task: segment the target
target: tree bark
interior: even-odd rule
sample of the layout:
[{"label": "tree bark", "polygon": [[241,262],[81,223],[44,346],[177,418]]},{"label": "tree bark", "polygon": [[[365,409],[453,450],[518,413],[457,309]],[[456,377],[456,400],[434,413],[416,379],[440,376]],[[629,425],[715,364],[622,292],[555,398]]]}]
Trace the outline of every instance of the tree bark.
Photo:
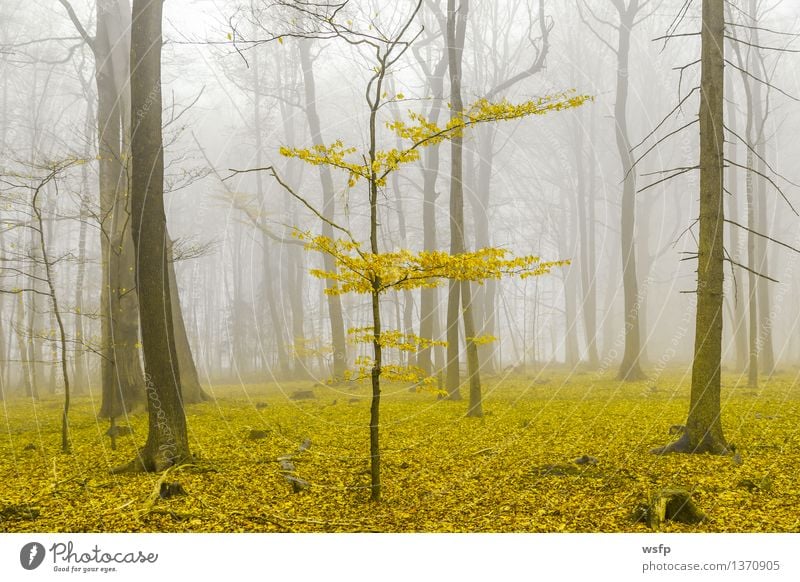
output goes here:
[{"label": "tree bark", "polygon": [[132,169],[131,175],[132,231],[136,254],[136,276],[146,380],[148,412],[148,440],[130,467],[147,471],[160,471],[189,459],[190,455],[172,313],[172,300],[169,282],[168,243],[164,205],[161,77],[162,3],[149,0],[133,0],[131,37]]},{"label": "tree bark", "polygon": [[144,397],[144,383],[139,352],[136,346],[139,338],[138,319],[133,273],[133,250],[130,228],[126,174],[122,160],[123,143],[127,143],[128,136],[130,104],[127,89],[129,46],[129,3],[119,0],[104,0],[96,3],[96,33],[92,45],[95,61],[95,77],[98,103],[97,107],[101,244],[101,371],[102,393],[100,416],[111,418],[131,412],[141,404]]},{"label": "tree bark", "polygon": [[702,8],[701,90],[699,114],[700,130],[700,202],[696,326],[689,413],[684,434],[679,440],[664,448],[662,452],[727,454],[728,450],[721,423],[720,378],[723,308],[723,261],[724,201],[723,197],[724,175],[724,138],[723,123],[724,87],[724,0],[704,0]]}]

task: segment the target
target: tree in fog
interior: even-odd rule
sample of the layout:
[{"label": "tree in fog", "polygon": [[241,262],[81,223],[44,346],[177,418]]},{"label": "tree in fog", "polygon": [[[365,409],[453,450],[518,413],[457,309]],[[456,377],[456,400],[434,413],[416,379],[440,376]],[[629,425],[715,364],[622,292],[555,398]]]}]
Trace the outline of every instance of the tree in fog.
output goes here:
[{"label": "tree in fog", "polygon": [[697,298],[694,353],[689,410],[684,432],[680,439],[653,452],[664,453],[674,452],[724,454],[729,451],[721,423],[720,381],[722,342],[724,255],[723,243],[724,221],[724,81],[725,47],[724,0],[703,0],[701,27],[701,74],[699,116],[700,146],[699,158],[700,186],[699,235],[697,259]]},{"label": "tree in fog", "polygon": [[[335,271],[313,270],[315,276],[331,280],[334,284],[328,287],[328,294],[359,293],[370,297],[370,326],[355,330],[355,341],[372,344],[372,358],[360,358],[358,379],[370,379],[372,390],[370,408],[370,500],[381,500],[381,464],[380,423],[381,379],[422,381],[416,370],[404,371],[402,367],[383,360],[386,350],[414,349],[427,342],[423,338],[385,329],[381,312],[381,297],[387,292],[433,286],[441,280],[448,279],[466,308],[470,305],[469,293],[461,294],[470,281],[483,281],[509,274],[540,275],[563,263],[540,263],[538,256],[507,258],[507,252],[500,249],[484,249],[471,253],[466,251],[463,242],[451,253],[421,251],[418,255],[407,250],[382,251],[379,230],[382,213],[381,197],[391,175],[406,165],[420,160],[420,150],[443,141],[456,141],[454,151],[460,155],[460,144],[466,130],[480,124],[516,119],[581,106],[589,97],[582,95],[563,94],[542,97],[517,105],[508,102],[492,103],[483,98],[468,108],[460,99],[460,57],[457,45],[462,47],[466,20],[457,21],[454,3],[448,3],[448,41],[451,87],[455,100],[449,122],[441,128],[418,114],[411,113],[411,123],[396,119],[385,124],[406,144],[400,149],[381,149],[380,112],[389,99],[403,99],[402,95],[389,97],[387,76],[419,35],[412,36],[411,27],[423,3],[419,0],[408,15],[394,24],[396,32],[378,37],[372,34],[353,32],[351,24],[343,28],[333,16],[319,19],[325,30],[355,46],[364,45],[372,51],[371,74],[366,84],[365,97],[368,112],[366,150],[359,155],[356,148],[346,147],[340,139],[328,145],[315,145],[310,148],[281,147],[283,157],[300,159],[311,165],[324,165],[347,172],[350,188],[365,182],[369,213],[369,237],[363,243],[346,227],[328,218],[281,178],[274,166],[252,170],[269,172],[284,189],[343,238],[339,239],[300,233],[309,248],[333,256],[337,267]],[[463,237],[463,191],[459,192],[461,176],[456,166],[451,193],[462,206],[453,214],[451,198],[451,227]],[[477,375],[477,339],[469,325],[465,329],[470,353],[470,371]],[[479,416],[482,404],[479,383],[476,391],[473,383],[468,416]]]},{"label": "tree in fog", "polygon": [[[526,0],[500,3],[477,3],[473,7],[471,51],[474,55],[471,65],[477,87],[474,92],[491,101],[504,98],[525,81],[544,72],[550,47],[550,35],[554,20],[546,14],[544,0],[533,1],[530,5]],[[500,142],[502,137],[496,124],[486,124],[476,131],[473,139],[477,161],[470,157],[465,158],[466,199],[471,205],[474,228],[475,249],[492,247],[491,205],[496,202],[493,193],[493,177]],[[497,281],[490,281],[474,288],[473,307],[474,322],[479,335],[493,336],[497,335],[498,285]],[[477,346],[481,371],[491,374],[497,370],[497,342]],[[521,20],[525,21],[523,32],[518,42],[508,42],[509,29]],[[581,263],[582,272],[587,271]],[[473,152],[468,149],[465,154]]]},{"label": "tree in fog", "polygon": [[[442,46],[432,64],[427,63],[432,58],[434,40],[446,37],[447,21],[437,2],[428,1],[421,17],[432,14],[436,27],[425,22],[425,36],[411,48],[416,61],[424,75],[424,84],[427,94],[431,95],[430,104],[426,111],[426,119],[437,125],[444,109],[444,78],[448,68],[448,54],[446,46]],[[415,361],[427,376],[435,371],[440,374],[444,367],[442,348],[435,343],[440,338],[439,293],[438,288],[421,288],[420,293],[419,324],[419,336],[428,341],[420,347]],[[436,219],[436,201],[440,194],[437,190],[437,182],[440,172],[441,144],[437,143],[425,148],[420,160],[422,175],[422,207],[423,249],[427,251],[438,251],[438,243]],[[424,54],[422,47],[423,42],[427,50]]]},{"label": "tree in fog", "polygon": [[[631,34],[634,27],[646,16],[641,14],[652,0],[610,0],[617,13],[617,22],[611,23],[595,13],[597,3],[580,0],[581,15],[594,33],[617,56],[617,67],[614,116],[616,144],[621,166],[622,195],[621,200],[621,218],[620,223],[625,321],[625,343],[623,356],[618,375],[620,379],[633,381],[640,380],[645,377],[640,365],[640,358],[643,348],[640,326],[641,300],[637,273],[635,236],[636,228],[636,173],[628,123],[628,96],[630,87],[629,72]],[[600,23],[612,27],[617,34],[616,46],[610,45],[596,28]]]},{"label": "tree in fog", "polygon": [[[767,171],[774,171],[767,161],[767,146],[766,124],[770,113],[773,72],[767,65],[760,36],[759,4],[754,0],[749,0],[747,6],[737,12],[735,21],[729,6],[726,12],[734,30],[729,39],[736,59],[729,64],[739,74],[744,94],[745,130],[743,134],[736,133],[735,125],[726,127],[732,135],[731,142],[742,140],[746,148],[745,179],[746,205],[746,226],[747,286],[748,338],[747,342],[748,360],[748,385],[754,388],[758,386],[759,368],[767,377],[773,374],[776,364],[773,345],[773,326],[770,295],[774,282],[768,277],[769,265],[767,247],[769,236],[767,214]],[[732,228],[741,229],[739,224],[730,223]],[[735,170],[735,164],[728,165]]]},{"label": "tree in fog", "polygon": [[[317,93],[311,49],[313,44],[313,39],[303,39],[298,44],[303,81],[303,94],[305,114],[313,145],[320,146],[325,144],[320,118],[317,108]],[[333,294],[327,294],[326,299],[330,324],[333,353],[333,378],[343,378],[347,366],[347,357],[345,329],[340,296]],[[333,230],[329,222],[335,215],[335,206],[334,187],[329,166],[319,165],[319,176],[323,194],[322,214],[328,220],[323,222],[321,227],[322,235],[329,238],[333,238]],[[335,260],[326,253],[323,258],[325,270],[331,272],[336,269]],[[325,285],[329,288],[332,283],[328,280]]]},{"label": "tree in fog", "polygon": [[[57,183],[70,167],[85,160],[54,163],[50,167],[32,168],[32,172],[45,171],[44,175],[0,177],[0,185],[9,193],[1,199],[8,210],[18,206],[21,215],[27,219],[16,222],[6,222],[5,227],[10,230],[17,229],[29,232],[31,244],[23,248],[13,247],[13,255],[0,254],[0,294],[41,295],[50,303],[50,313],[56,324],[56,364],[61,372],[64,397],[61,419],[61,449],[65,454],[71,451],[68,420],[71,398],[71,386],[68,365],[68,341],[64,319],[65,314],[61,307],[55,270],[58,264],[63,263],[68,255],[55,256],[52,249],[52,237],[48,235],[48,222],[52,220],[52,216],[48,216],[44,200],[48,188],[53,187],[58,194]],[[36,284],[25,287],[8,287],[3,285],[8,275],[23,275]],[[31,396],[38,396],[36,391]]]},{"label": "tree in fog", "polygon": [[[469,381],[470,399],[468,416],[482,416],[480,374],[477,347],[474,341],[475,331],[471,291],[469,284],[456,280],[449,281],[446,325],[447,355],[446,388],[450,399],[460,400],[460,362],[459,321],[463,321],[467,356],[467,372]],[[470,0],[461,0],[456,10],[455,0],[447,0],[447,32],[446,36],[450,90],[451,121],[458,118],[464,109],[462,94],[462,62]],[[466,252],[464,216],[463,151],[463,135],[454,135],[451,142],[450,200],[449,205],[450,253],[454,255]]]},{"label": "tree in fog", "polygon": [[162,32],[162,3],[149,0],[133,0],[130,63],[131,105],[131,206],[132,232],[136,255],[136,287],[140,308],[140,319],[148,409],[148,438],[137,459],[121,469],[160,471],[187,460],[190,456],[174,329],[168,258],[169,253],[164,206],[164,171],[162,129],[161,65]]},{"label": "tree in fog", "polygon": [[111,419],[112,426],[116,417],[126,414],[142,402],[144,395],[144,382],[137,345],[139,340],[138,313],[133,272],[134,251],[130,228],[127,174],[124,161],[130,138],[129,50],[130,38],[130,5],[128,0],[97,0],[95,34],[90,36],[67,0],[59,0],[66,10],[73,24],[91,50],[94,58],[97,107],[97,133],[99,176],[99,215],[102,277],[100,286],[101,314],[101,374],[102,396],[100,415]]},{"label": "tree in fog", "polygon": [[[138,345],[139,333],[137,296],[135,292],[129,189],[129,168],[125,165],[131,138],[129,70],[130,20],[131,8],[128,0],[98,0],[96,4],[96,28],[94,36],[89,35],[68,0],[58,0],[64,7],[72,23],[94,56],[97,109],[97,133],[100,197],[99,212],[102,276],[101,295],[101,375],[102,389],[101,416],[111,418],[112,428],[116,418],[136,408],[144,398],[144,382]],[[178,354],[184,370],[183,391],[185,402],[198,402],[207,398],[200,385],[181,312],[174,267],[170,261],[172,291],[176,316],[176,337]],[[84,90],[87,100],[92,97]]]}]

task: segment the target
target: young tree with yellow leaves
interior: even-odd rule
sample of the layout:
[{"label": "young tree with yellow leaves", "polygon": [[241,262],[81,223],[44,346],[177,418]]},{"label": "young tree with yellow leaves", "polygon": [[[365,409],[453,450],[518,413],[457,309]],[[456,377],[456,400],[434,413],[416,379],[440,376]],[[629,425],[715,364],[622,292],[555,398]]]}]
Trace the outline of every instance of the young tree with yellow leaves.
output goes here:
[{"label": "young tree with yellow leaves", "polygon": [[[396,34],[380,36],[354,32],[352,23],[337,25],[335,15],[324,22],[326,29],[350,43],[370,48],[375,59],[373,71],[365,90],[368,113],[367,151],[360,152],[338,140],[328,145],[317,144],[309,148],[280,147],[281,156],[302,160],[311,165],[335,168],[347,173],[349,188],[365,182],[369,207],[369,237],[367,242],[359,241],[351,231],[315,207],[281,178],[274,166],[232,172],[266,171],[290,194],[304,205],[324,223],[340,234],[340,238],[299,233],[309,249],[333,257],[336,269],[311,270],[311,275],[330,281],[325,292],[329,294],[360,293],[371,297],[371,327],[354,330],[358,339],[372,343],[372,358],[355,362],[369,375],[372,387],[370,421],[370,500],[381,500],[379,424],[380,420],[381,378],[392,380],[418,380],[417,373],[383,362],[384,348],[425,347],[426,339],[392,330],[383,331],[380,306],[381,296],[388,291],[435,287],[445,280],[458,282],[480,282],[508,275],[531,276],[544,274],[566,262],[542,262],[535,256],[516,257],[504,249],[490,248],[452,254],[439,251],[414,252],[404,249],[381,253],[378,232],[381,191],[386,187],[389,176],[407,164],[418,161],[423,148],[462,137],[467,129],[479,124],[510,120],[581,106],[589,97],[568,92],[545,97],[518,104],[502,101],[494,104],[483,98],[464,110],[455,109],[446,125],[441,126],[414,112],[409,113],[410,121],[392,120],[386,126],[407,147],[384,150],[379,148],[379,110],[390,98],[386,92],[387,75],[418,35],[411,35],[410,30],[422,4],[419,0],[407,18],[396,28]],[[390,99],[403,100],[403,95],[393,95]],[[479,338],[469,337],[467,342],[479,342]]]}]

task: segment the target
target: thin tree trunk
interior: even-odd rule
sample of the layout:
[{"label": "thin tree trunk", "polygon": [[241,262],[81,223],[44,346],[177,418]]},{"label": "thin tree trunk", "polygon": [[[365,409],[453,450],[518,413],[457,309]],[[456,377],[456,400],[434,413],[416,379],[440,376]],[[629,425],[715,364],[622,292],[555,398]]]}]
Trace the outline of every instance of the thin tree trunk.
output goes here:
[{"label": "thin tree trunk", "polygon": [[[309,40],[304,40],[299,43],[299,47],[304,85],[305,106],[306,116],[313,144],[318,147],[325,144],[322,134],[321,124],[316,105],[316,86],[310,52],[311,45]],[[343,377],[347,366],[347,358],[345,328],[340,295],[326,295],[331,331],[333,350],[333,376],[339,379]],[[319,170],[323,196],[322,216],[329,220],[333,220],[335,213],[335,202],[333,182],[329,167],[321,163]],[[326,253],[323,258],[324,268],[327,272],[336,272],[335,259]],[[322,235],[333,240],[333,230],[330,224],[323,222],[322,227]],[[332,280],[326,279],[326,285],[329,289],[335,284]]]},{"label": "thin tree trunk", "polygon": [[[577,265],[570,265],[564,269],[563,277],[565,327],[564,341],[565,355],[565,363],[572,371],[580,361],[577,326],[578,322],[576,293],[577,289]],[[576,234],[570,222],[570,217],[574,215],[574,210],[570,193],[562,190],[562,201],[561,224],[559,240],[565,245],[561,250],[561,256],[572,256],[576,246]]]},{"label": "thin tree trunk", "polygon": [[[592,368],[596,368],[599,364],[599,357],[597,345],[597,321],[596,278],[597,273],[595,243],[595,168],[596,160],[593,154],[589,154],[589,168],[584,162],[585,151],[581,151],[578,162],[579,189],[578,214],[580,234],[580,266],[582,297],[582,309],[586,339],[588,364]],[[588,114],[590,118],[590,152],[594,152],[595,114],[590,110]],[[588,173],[588,184],[586,179]]]},{"label": "thin tree trunk", "polygon": [[59,347],[58,361],[63,375],[64,395],[64,402],[62,410],[62,425],[61,430],[62,452],[70,452],[68,416],[70,405],[70,386],[67,359],[67,345],[65,328],[59,306],[51,263],[48,253],[47,242],[45,236],[45,224],[38,199],[42,192],[43,187],[39,187],[34,194],[32,202],[33,211],[37,221],[37,226],[33,232],[38,234],[38,242],[44,269],[44,277],[47,284],[48,292],[54,317],[57,322]]},{"label": "thin tree trunk", "polygon": [[[769,377],[774,374],[776,366],[773,338],[774,315],[771,309],[771,282],[759,277],[756,281],[759,320],[758,325],[759,344],[758,349],[762,373]],[[761,128],[759,141],[756,146],[756,151],[761,158],[755,160],[755,196],[756,230],[761,233],[769,232],[768,228],[767,217],[768,208],[767,203],[766,181],[763,177],[768,171],[764,161],[766,154],[763,133],[763,116],[757,121]],[[757,265],[755,269],[760,273],[768,275],[769,271],[768,248],[766,239],[757,236],[755,253]],[[756,92],[754,101],[757,105],[757,111],[761,117],[760,92]]]},{"label": "thin tree trunk", "polygon": [[[307,362],[306,345],[304,292],[303,283],[306,270],[301,248],[294,247],[287,250],[288,260],[289,301],[292,314],[292,330],[294,350],[294,368],[293,373],[296,378],[309,378],[309,371]],[[334,348],[334,362],[337,353]],[[293,224],[299,224],[296,219]]]},{"label": "thin tree trunk", "polygon": [[637,0],[630,0],[627,10],[620,10],[620,24],[618,30],[616,100],[614,113],[616,142],[621,164],[623,180],[623,190],[621,202],[621,233],[623,284],[625,311],[625,347],[622,361],[618,375],[619,379],[631,381],[639,380],[645,377],[640,367],[639,360],[642,345],[640,333],[639,313],[640,309],[635,247],[636,181],[628,129],[627,108],[629,81],[629,59],[631,30],[634,24],[634,18],[639,8]]},{"label": "thin tree trunk", "polygon": [[[451,281],[448,300],[447,390],[451,398],[455,398],[460,388],[459,349],[458,341],[453,345],[450,340],[451,336],[456,336],[458,327],[459,298],[461,302],[461,316],[464,322],[470,395],[468,416],[482,416],[480,379],[478,365],[477,348],[473,340],[475,329],[472,310],[471,290],[467,282]],[[457,11],[454,0],[447,0],[447,45],[451,100],[451,119],[460,116],[464,109],[461,90],[462,59],[469,4],[469,0],[462,0]],[[463,174],[463,138],[458,136],[451,139],[450,223],[450,255],[457,255],[465,252]]]},{"label": "thin tree trunk", "polygon": [[[731,266],[733,278],[732,335],[734,347],[736,369],[741,371],[747,369],[748,363],[748,349],[747,326],[745,321],[744,270],[733,264]],[[738,214],[739,194],[737,175],[737,168],[729,163],[727,174],[728,206],[728,215],[732,222],[739,222]],[[733,104],[733,84],[728,76],[725,81],[728,100],[727,125],[731,132],[738,134],[736,108]],[[739,228],[733,224],[729,224],[729,231],[730,254],[733,263],[742,264]],[[737,142],[730,139],[728,151],[730,160],[736,158]]]},{"label": "thin tree trunk", "polygon": [[752,152],[748,150],[747,157],[746,194],[747,218],[748,223],[747,244],[747,256],[749,268],[748,275],[748,355],[748,387],[757,389],[759,380],[759,368],[758,364],[759,354],[758,324],[757,279],[754,270],[756,265],[755,236],[752,231],[756,229],[755,218],[754,191],[754,178],[752,170],[754,161]]},{"label": "thin tree trunk", "polygon": [[[440,143],[427,147],[422,155],[423,197],[422,219],[423,223],[423,250],[428,251],[438,250],[436,227],[436,201],[439,196],[436,187],[440,164]],[[440,322],[438,306],[439,292],[438,288],[421,288],[420,293],[420,337],[429,340],[440,340]],[[434,69],[428,77],[428,85],[432,98],[431,108],[426,118],[432,123],[438,123],[442,110],[444,98],[444,78],[448,63],[446,50]],[[426,376],[442,372],[444,365],[442,350],[440,346],[431,347],[425,346],[417,354],[417,364]],[[417,55],[418,61],[425,63],[424,59]]]},{"label": "thin tree trunk", "polygon": [[[78,260],[74,300],[76,312],[74,319],[74,328],[76,347],[74,366],[75,390],[77,394],[83,393],[90,382],[85,366],[86,352],[83,346],[86,339],[83,322],[84,316],[84,291],[87,256],[86,247],[87,233],[89,217],[89,202],[88,198],[89,186],[88,166],[84,163],[81,167],[81,177],[83,192],[81,199],[79,215],[80,225],[78,251]],[[90,124],[87,122],[87,135],[90,135]],[[84,157],[89,158],[88,150]],[[87,119],[91,117],[87,114]]]},{"label": "thin tree trunk", "polygon": [[[497,129],[495,124],[486,124],[477,132],[479,137],[477,190],[471,198],[473,202],[473,213],[475,229],[475,244],[477,249],[491,247],[489,216],[489,205],[491,193],[491,180],[493,169],[494,145]],[[475,311],[476,324],[481,335],[495,336],[497,284],[495,280],[491,279],[477,287]],[[481,370],[486,370],[490,375],[496,371],[496,346],[492,343],[480,345],[478,349]]]},{"label": "thin tree trunk", "polygon": [[[765,177],[767,170],[766,165],[765,128],[766,106],[762,97],[762,82],[747,76],[744,81],[752,85],[752,107],[748,109],[748,115],[754,116],[753,123],[754,138],[750,145],[757,153],[754,167],[756,174],[752,177],[755,182],[755,226],[749,227],[766,235],[768,231],[767,216],[767,190]],[[774,372],[776,366],[772,336],[773,316],[770,307],[770,282],[758,277],[755,282],[758,307],[758,350],[762,373],[770,377]],[[758,25],[758,3],[754,0],[749,0],[749,15],[752,27],[750,41],[753,46],[747,47],[749,58],[749,73],[760,79],[769,78],[769,73],[763,69],[760,52],[760,37]],[[767,241],[762,236],[755,239],[755,253],[756,263],[751,263],[751,267],[758,272],[767,275],[769,268]]]},{"label": "thin tree trunk", "polygon": [[173,250],[173,242],[167,233],[167,241],[168,279],[171,297],[171,310],[174,328],[176,347],[181,383],[181,391],[184,404],[198,403],[209,399],[208,395],[203,391],[189,342],[178,289]]}]

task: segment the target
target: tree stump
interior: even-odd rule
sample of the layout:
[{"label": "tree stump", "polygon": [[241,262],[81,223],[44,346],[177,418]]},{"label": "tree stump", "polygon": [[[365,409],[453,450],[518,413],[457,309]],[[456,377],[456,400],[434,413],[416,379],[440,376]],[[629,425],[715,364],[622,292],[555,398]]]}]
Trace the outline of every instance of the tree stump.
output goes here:
[{"label": "tree stump", "polygon": [[296,454],[284,455],[278,459],[284,479],[292,486],[293,493],[297,493],[310,487],[310,483],[301,478],[296,475],[296,468],[293,461],[296,455],[305,452],[311,447],[312,443],[310,439],[306,438],[302,442],[298,447]]},{"label": "tree stump", "polygon": [[249,431],[247,439],[252,440],[258,440],[266,438],[270,435],[269,431],[265,430],[253,429]]},{"label": "tree stump", "polygon": [[288,397],[292,400],[307,400],[316,399],[315,393],[311,390],[296,390]]},{"label": "tree stump", "polygon": [[670,521],[688,524],[696,524],[704,521],[706,517],[695,504],[689,491],[679,488],[666,488],[651,497],[648,504],[640,504],[636,509],[634,515],[635,521],[644,522],[652,529],[657,530],[666,521]]},{"label": "tree stump", "polygon": [[594,457],[587,455],[583,455],[574,460],[574,463],[580,465],[597,465],[599,461],[596,457]]}]

